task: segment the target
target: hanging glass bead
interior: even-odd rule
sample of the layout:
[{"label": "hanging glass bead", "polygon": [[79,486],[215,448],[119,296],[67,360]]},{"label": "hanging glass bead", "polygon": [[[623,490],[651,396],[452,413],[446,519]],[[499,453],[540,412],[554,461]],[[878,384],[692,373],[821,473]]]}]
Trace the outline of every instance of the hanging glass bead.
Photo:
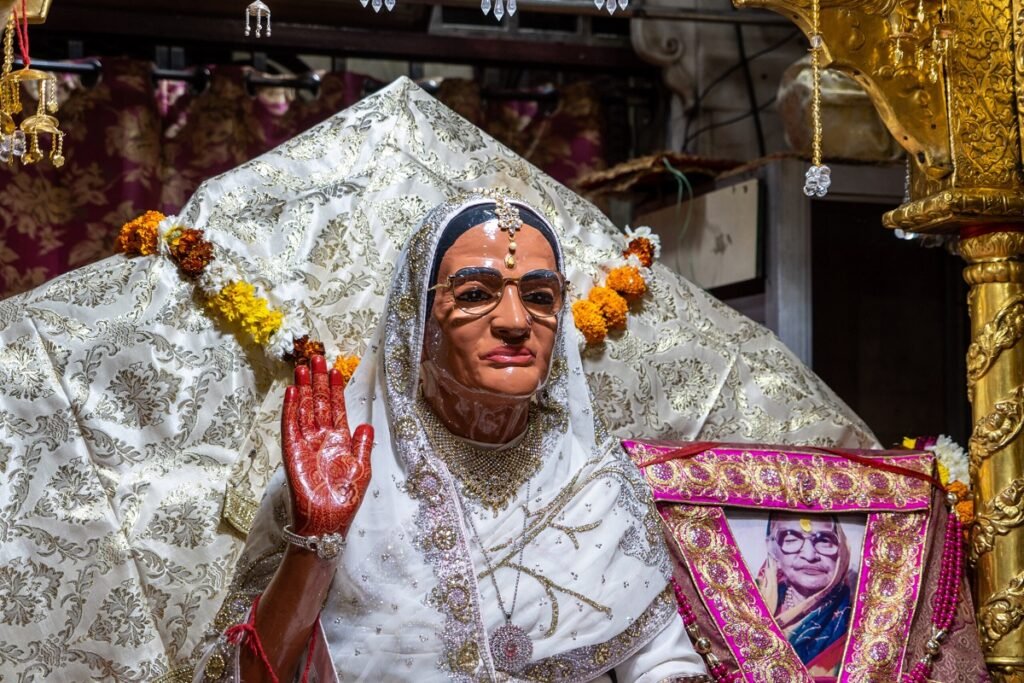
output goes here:
[{"label": "hanging glass bead", "polygon": [[485,16],[490,13],[492,8],[492,4],[491,0],[481,0],[481,10]]},{"label": "hanging glass bead", "polygon": [[627,10],[629,0],[618,0],[618,5],[619,9],[623,10]]},{"label": "hanging glass bead", "polygon": [[613,14],[617,6],[616,0],[607,0],[606,4],[606,8],[609,14]]},{"label": "hanging glass bead", "polygon": [[27,141],[25,133],[21,130],[17,130],[13,133],[12,146],[12,152],[15,157],[23,157],[27,151]]},{"label": "hanging glass bead", "polygon": [[382,0],[371,0],[371,5],[374,11],[379,13],[383,6]]},{"label": "hanging glass bead", "polygon": [[495,0],[494,11],[494,15],[496,19],[500,21],[503,17],[505,12],[504,0]]},{"label": "hanging glass bead", "polygon": [[514,16],[518,8],[517,4],[517,0],[508,0],[507,5],[507,10],[509,15]]},{"label": "hanging glass bead", "polygon": [[389,12],[394,10],[394,9],[396,5],[396,0],[384,0],[384,3],[386,8]]},{"label": "hanging glass bead", "polygon": [[12,148],[12,140],[10,135],[0,135],[0,163],[7,164],[13,159]]},{"label": "hanging glass bead", "polygon": [[827,165],[822,164],[820,165],[813,165],[808,168],[805,175],[805,184],[803,190],[806,196],[821,198],[827,194],[831,184],[830,169]]}]

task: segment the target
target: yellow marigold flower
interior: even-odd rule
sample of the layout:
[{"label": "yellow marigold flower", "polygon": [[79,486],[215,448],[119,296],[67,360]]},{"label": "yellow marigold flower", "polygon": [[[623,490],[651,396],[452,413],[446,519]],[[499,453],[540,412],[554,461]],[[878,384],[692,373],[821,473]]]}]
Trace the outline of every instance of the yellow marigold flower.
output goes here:
[{"label": "yellow marigold flower", "polygon": [[629,300],[634,300],[643,296],[647,290],[647,286],[638,268],[628,265],[615,268],[608,275],[605,286],[617,292]]},{"label": "yellow marigold flower", "polygon": [[578,300],[572,304],[572,311],[576,327],[580,330],[588,344],[593,345],[599,344],[604,341],[607,333],[607,324],[599,306],[590,300]]},{"label": "yellow marigold flower", "polygon": [[283,313],[270,309],[268,301],[255,295],[255,286],[243,281],[236,281],[225,286],[218,295],[208,300],[208,306],[215,309],[229,322],[237,322],[244,331],[250,335],[257,344],[264,345],[281,325],[283,320]]},{"label": "yellow marigold flower", "polygon": [[628,311],[628,303],[622,296],[615,291],[607,287],[600,286],[592,288],[588,296],[589,300],[598,306],[606,322],[609,329],[623,329],[626,324],[626,318]]},{"label": "yellow marigold flower", "polygon": [[154,211],[148,211],[140,216],[124,224],[121,229],[115,242],[116,251],[132,255],[147,255],[155,253],[158,249],[158,233],[157,228],[159,223],[166,218],[162,213]]},{"label": "yellow marigold flower", "polygon": [[939,477],[940,482],[944,485],[948,485],[950,483],[949,478],[949,469],[940,461],[936,460],[936,465]]},{"label": "yellow marigold flower", "polygon": [[360,361],[359,356],[339,356],[335,362],[333,367],[341,373],[343,380],[343,385],[347,385],[355,371]]}]

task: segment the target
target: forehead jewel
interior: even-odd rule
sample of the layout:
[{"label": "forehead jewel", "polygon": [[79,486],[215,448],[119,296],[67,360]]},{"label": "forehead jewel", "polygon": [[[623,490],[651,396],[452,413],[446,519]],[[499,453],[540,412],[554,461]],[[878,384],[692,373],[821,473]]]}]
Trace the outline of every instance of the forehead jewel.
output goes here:
[{"label": "forehead jewel", "polygon": [[507,232],[509,237],[508,252],[505,258],[505,264],[508,269],[514,268],[516,263],[515,256],[517,245],[514,236],[522,224],[522,219],[518,208],[503,195],[499,194],[495,198],[495,212],[500,230]]}]

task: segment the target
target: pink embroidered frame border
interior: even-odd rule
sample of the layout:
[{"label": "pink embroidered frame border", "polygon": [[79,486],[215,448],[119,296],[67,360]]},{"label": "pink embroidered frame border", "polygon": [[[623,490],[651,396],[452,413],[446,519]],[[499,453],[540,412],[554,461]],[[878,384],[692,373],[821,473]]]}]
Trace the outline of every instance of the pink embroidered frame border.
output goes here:
[{"label": "pink embroidered frame border", "polygon": [[[743,680],[755,683],[782,680],[811,683],[812,678],[773,619],[757,589],[730,530],[723,507],[772,509],[814,513],[868,512],[858,581],[839,683],[861,683],[899,679],[910,629],[919,597],[930,515],[931,489],[928,482],[853,462],[840,455],[799,448],[741,445],[716,445],[685,459],[665,459],[680,445],[629,441],[624,445],[651,485],[665,523],[703,601],[740,668]],[[929,475],[934,459],[930,453],[861,452],[856,454]]]}]

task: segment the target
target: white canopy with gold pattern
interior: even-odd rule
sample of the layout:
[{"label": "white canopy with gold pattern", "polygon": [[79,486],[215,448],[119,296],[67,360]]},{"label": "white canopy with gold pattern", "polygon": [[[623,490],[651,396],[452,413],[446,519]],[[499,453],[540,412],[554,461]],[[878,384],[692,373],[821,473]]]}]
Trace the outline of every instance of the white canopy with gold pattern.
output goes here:
[{"label": "white canopy with gold pattern", "polygon": [[[133,259],[116,256],[68,274],[0,304],[0,675],[16,680],[188,680],[197,645],[221,604],[254,506],[280,458],[277,431],[282,393],[290,371],[210,318],[174,264],[160,255]],[[180,223],[204,230],[275,303],[298,312],[307,330],[335,351],[358,354],[377,325],[396,254],[423,214],[459,189],[505,185],[547,214],[562,236],[569,278],[578,292],[589,289],[603,264],[623,249],[622,235],[600,212],[447,109],[407,79],[402,79],[278,148],[203,185],[180,214]],[[619,435],[854,446],[874,444],[868,428],[770,333],[657,264],[650,292],[629,320],[629,331],[585,352],[584,362],[594,399],[608,425]]]}]

